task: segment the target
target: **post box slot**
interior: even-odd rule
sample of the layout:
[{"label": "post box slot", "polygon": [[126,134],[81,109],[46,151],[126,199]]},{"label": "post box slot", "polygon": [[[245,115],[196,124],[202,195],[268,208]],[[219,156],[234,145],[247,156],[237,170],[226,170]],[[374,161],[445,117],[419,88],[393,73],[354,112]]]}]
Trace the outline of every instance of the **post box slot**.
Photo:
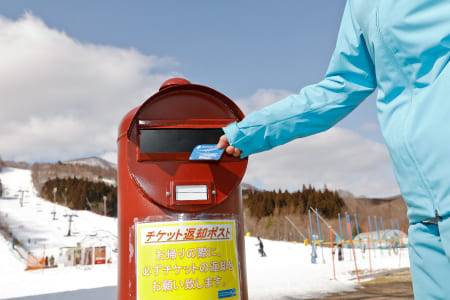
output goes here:
[{"label": "post box slot", "polygon": [[208,200],[208,186],[206,185],[179,185],[174,189],[176,190],[175,195],[176,201],[203,201]]},{"label": "post box slot", "polygon": [[146,129],[140,130],[140,145],[139,149],[140,153],[169,153],[192,152],[195,146],[202,144],[216,144],[223,133],[222,129],[218,128],[193,129],[191,128],[165,128],[163,129]]}]

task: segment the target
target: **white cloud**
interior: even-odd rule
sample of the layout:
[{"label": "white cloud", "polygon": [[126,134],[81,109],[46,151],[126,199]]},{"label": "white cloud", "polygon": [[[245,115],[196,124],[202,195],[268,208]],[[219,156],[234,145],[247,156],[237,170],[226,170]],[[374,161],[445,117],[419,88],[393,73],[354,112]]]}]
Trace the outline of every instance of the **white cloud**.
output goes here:
[{"label": "white cloud", "polygon": [[285,90],[265,89],[259,89],[248,98],[244,99],[236,100],[241,109],[245,114],[249,114],[253,111],[261,109],[266,106],[267,106],[292,94],[293,93]]},{"label": "white cloud", "polygon": [[0,130],[0,153],[3,158],[28,161],[66,159],[112,151],[116,148],[117,127],[122,117],[131,109],[153,94],[166,79],[178,75],[170,70],[177,64],[173,59],[145,55],[134,49],[125,49],[109,46],[82,43],[57,30],[48,28],[40,19],[30,14],[25,14],[21,19],[14,21],[0,17],[0,56],[3,64],[0,70],[0,119],[2,123]]},{"label": "white cloud", "polygon": [[100,157],[105,160],[114,164],[118,164],[117,153],[116,151],[109,151],[111,152],[106,152],[101,155]]},{"label": "white cloud", "polygon": [[361,131],[368,132],[380,132],[380,128],[379,123],[375,122],[365,122],[360,128]]},{"label": "white cloud", "polygon": [[[2,63],[0,71],[0,155],[5,159],[33,161],[56,161],[98,155],[115,162],[117,129],[121,119],[128,111],[156,92],[160,84],[168,78],[179,75],[174,72],[177,62],[170,58],[145,55],[134,49],[124,49],[110,46],[82,43],[57,30],[49,28],[37,17],[26,13],[21,19],[14,21],[0,17],[0,55]],[[311,184],[319,188],[325,185],[333,189],[345,189],[357,195],[379,196],[397,194],[398,189],[392,174],[389,156],[384,145],[363,138],[355,132],[339,128],[333,128],[327,132],[296,141],[264,153],[253,155],[244,181],[269,189],[298,189],[304,184]],[[260,89],[248,98],[236,101],[246,114],[290,95],[290,91]]]},{"label": "white cloud", "polygon": [[301,189],[302,184],[311,185],[320,188],[327,187],[334,190],[341,189],[349,191],[356,195],[377,196],[381,197],[400,194],[393,174],[387,149],[384,145],[364,138],[349,130],[340,128],[332,128],[326,132],[305,138],[296,140],[267,152],[259,153],[250,157],[249,166],[244,181],[270,190],[278,188],[292,190]]}]

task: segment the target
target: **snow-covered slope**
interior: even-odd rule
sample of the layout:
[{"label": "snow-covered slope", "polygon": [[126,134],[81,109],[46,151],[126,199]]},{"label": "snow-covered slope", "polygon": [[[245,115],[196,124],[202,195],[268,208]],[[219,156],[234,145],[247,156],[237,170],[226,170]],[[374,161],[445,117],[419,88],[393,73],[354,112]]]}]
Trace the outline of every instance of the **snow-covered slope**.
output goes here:
[{"label": "snow-covered slope", "polygon": [[[0,222],[7,224],[9,232],[22,244],[25,246],[33,253],[41,251],[45,248],[48,254],[57,254],[60,248],[65,247],[76,247],[78,242],[88,236],[95,235],[99,232],[107,231],[113,236],[117,236],[117,219],[106,217],[95,214],[88,211],[73,211],[65,207],[51,201],[46,201],[36,196],[36,193],[31,182],[31,175],[29,170],[25,170],[5,168],[0,175],[5,190],[0,202]],[[69,216],[73,214],[71,228],[71,236],[67,236],[69,229]],[[22,195],[23,190],[23,205],[20,204]]]},{"label": "snow-covered slope", "polygon": [[[318,264],[311,264],[311,247],[298,243],[263,240],[267,257],[258,256],[256,237],[246,237],[247,274],[250,300],[280,299],[284,297],[303,298],[317,298],[328,293],[354,289],[357,285],[354,273],[354,261],[350,257],[350,249],[344,249],[345,261],[336,261],[336,276],[337,280],[333,280],[333,268],[330,248],[318,249]],[[83,238],[108,232],[113,240],[117,230],[117,219],[100,216],[86,211],[73,211],[37,197],[31,185],[30,171],[6,168],[0,174],[0,178],[6,190],[0,201],[0,225],[7,226],[12,235],[37,255],[54,253],[57,257],[60,247],[72,247]],[[12,248],[11,238],[0,236],[0,299],[7,299],[35,295],[58,293],[53,299],[64,299],[65,291],[71,291],[72,300],[77,295],[84,300],[97,299],[110,299],[111,290],[117,285],[117,262],[113,259],[112,264],[70,267],[61,267],[43,270],[25,271],[25,263]],[[401,251],[401,255],[389,255],[387,250],[372,250],[372,267],[373,271],[409,267],[407,248]],[[368,252],[364,255],[357,249],[356,258],[360,274],[367,274],[369,269]],[[65,215],[76,214],[72,228],[73,236],[67,238],[68,220]],[[21,194],[20,190],[26,190],[22,208],[20,204]],[[92,289],[92,294],[87,293],[81,289]],[[51,213],[56,210],[56,221]],[[112,289],[98,289],[108,286]],[[112,244],[118,241],[107,241]]]}]

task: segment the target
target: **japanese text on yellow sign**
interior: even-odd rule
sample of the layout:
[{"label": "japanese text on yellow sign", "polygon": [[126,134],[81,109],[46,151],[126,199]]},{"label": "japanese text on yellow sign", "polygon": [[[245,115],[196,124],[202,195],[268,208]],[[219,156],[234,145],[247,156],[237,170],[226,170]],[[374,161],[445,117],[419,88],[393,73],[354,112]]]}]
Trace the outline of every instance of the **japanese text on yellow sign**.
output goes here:
[{"label": "japanese text on yellow sign", "polygon": [[198,221],[143,223],[136,223],[136,267],[137,299],[156,299],[160,300],[171,299],[193,299],[204,300],[220,299],[231,300],[240,299],[239,278],[239,269],[237,254],[235,224],[234,220],[204,220]]}]

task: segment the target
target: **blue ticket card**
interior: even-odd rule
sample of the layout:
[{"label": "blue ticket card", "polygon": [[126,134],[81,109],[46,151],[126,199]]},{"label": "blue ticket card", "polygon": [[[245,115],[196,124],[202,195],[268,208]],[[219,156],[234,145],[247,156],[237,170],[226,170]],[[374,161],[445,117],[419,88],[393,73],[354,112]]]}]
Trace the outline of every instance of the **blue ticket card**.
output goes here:
[{"label": "blue ticket card", "polygon": [[190,156],[189,160],[219,160],[221,157],[223,153],[225,148],[219,149],[217,149],[217,144],[204,144],[200,145],[197,145],[192,152]]}]

